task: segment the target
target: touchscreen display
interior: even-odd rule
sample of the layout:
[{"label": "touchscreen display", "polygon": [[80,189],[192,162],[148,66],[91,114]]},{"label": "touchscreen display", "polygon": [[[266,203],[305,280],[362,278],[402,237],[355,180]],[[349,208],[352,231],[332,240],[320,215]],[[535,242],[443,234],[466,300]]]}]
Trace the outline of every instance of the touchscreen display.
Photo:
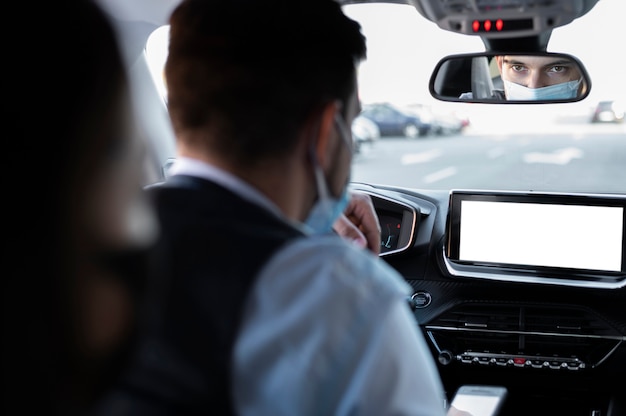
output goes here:
[{"label": "touchscreen display", "polygon": [[[603,204],[540,202],[527,202],[522,198],[474,198],[465,196],[452,198],[450,259],[476,264],[492,263],[496,264],[578,269],[617,272],[624,271],[624,258],[625,202],[620,201]],[[533,196],[532,201],[542,200]]]}]

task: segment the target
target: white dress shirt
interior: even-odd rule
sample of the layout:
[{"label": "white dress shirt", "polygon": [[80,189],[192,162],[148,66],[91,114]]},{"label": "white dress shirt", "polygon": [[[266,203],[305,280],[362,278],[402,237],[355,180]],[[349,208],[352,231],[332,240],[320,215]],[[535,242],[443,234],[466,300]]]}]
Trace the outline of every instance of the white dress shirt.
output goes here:
[{"label": "white dress shirt", "polygon": [[[412,289],[399,273],[378,257],[335,236],[331,235],[301,238],[281,249],[262,269],[249,296],[233,356],[233,395],[237,412],[241,415],[301,416],[314,415],[410,415],[445,416],[445,395],[435,362],[422,333],[407,303]],[[171,174],[187,174],[215,181],[287,220],[275,205],[254,188],[234,176],[198,161],[181,158],[172,169]]]}]

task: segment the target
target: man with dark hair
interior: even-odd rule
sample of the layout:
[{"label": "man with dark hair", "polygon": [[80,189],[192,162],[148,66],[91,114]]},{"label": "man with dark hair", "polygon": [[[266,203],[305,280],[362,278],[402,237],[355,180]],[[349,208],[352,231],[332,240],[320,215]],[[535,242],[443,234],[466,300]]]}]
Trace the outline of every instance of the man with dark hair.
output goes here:
[{"label": "man with dark hair", "polygon": [[497,65],[504,87],[504,92],[508,100],[536,100],[573,99],[585,92],[586,84],[577,64],[568,58],[548,56],[499,55],[495,57]]},{"label": "man with dark hair", "polygon": [[163,288],[154,298],[152,322],[146,328],[144,347],[116,399],[129,414],[351,415],[372,414],[443,415],[445,395],[433,358],[406,301],[411,289],[398,273],[379,258],[332,233],[333,224],[346,207],[352,157],[350,125],[361,109],[357,94],[356,67],[366,54],[366,45],[358,24],[344,15],[335,0],[300,1],[296,0],[185,0],[172,12],[169,53],[165,68],[169,111],[177,138],[177,160],[166,183],[150,188],[161,222],[160,256]]}]

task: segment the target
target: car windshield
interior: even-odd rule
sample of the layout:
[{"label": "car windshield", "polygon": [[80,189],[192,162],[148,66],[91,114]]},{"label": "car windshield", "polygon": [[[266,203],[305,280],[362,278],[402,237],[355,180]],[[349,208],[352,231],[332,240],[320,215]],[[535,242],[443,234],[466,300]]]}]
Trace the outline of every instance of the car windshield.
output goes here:
[{"label": "car windshield", "polygon": [[[621,43],[615,33],[621,30],[626,39],[622,18],[626,13],[626,4],[619,0],[600,1],[585,15],[565,26],[553,29],[547,51],[568,53],[579,58],[591,77],[592,86],[588,98],[574,103],[524,105],[520,104],[499,105],[441,102],[431,97],[428,87],[430,76],[438,61],[446,55],[485,51],[480,38],[445,31],[419,14],[415,8],[407,4],[350,4],[343,6],[346,14],[359,22],[367,39],[367,59],[359,66],[359,95],[368,125],[353,126],[353,136],[360,141],[353,165],[352,181],[424,189],[469,189],[598,193],[624,193],[626,189],[626,127],[623,101],[626,97],[626,78],[620,63],[624,52],[616,49]],[[147,51],[154,78],[166,98],[162,80],[162,67],[166,54],[167,26],[155,32],[148,42]]]}]

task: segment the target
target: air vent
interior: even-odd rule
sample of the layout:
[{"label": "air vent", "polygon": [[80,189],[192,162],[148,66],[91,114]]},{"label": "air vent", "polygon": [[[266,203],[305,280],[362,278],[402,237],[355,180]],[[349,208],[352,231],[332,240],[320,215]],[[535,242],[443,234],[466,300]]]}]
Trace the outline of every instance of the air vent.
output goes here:
[{"label": "air vent", "polygon": [[520,308],[515,306],[500,306],[496,308],[492,305],[464,305],[447,312],[434,322],[431,325],[462,329],[471,329],[515,332],[520,330]]},{"label": "air vent", "polygon": [[521,308],[522,320],[524,324],[523,330],[531,332],[569,334],[583,335],[588,336],[613,336],[618,335],[614,329],[609,326],[603,321],[593,314],[585,310],[575,309],[532,307]]},{"label": "air vent", "polygon": [[523,305],[466,304],[448,311],[428,325],[467,330],[482,330],[506,332],[588,336],[607,337],[620,337],[619,333],[605,322],[588,310],[572,307],[560,307]]}]

